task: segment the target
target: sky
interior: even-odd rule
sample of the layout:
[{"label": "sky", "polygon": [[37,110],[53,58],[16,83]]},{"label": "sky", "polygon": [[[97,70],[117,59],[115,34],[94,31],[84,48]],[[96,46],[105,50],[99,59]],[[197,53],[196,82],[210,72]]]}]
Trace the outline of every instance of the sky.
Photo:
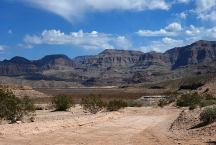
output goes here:
[{"label": "sky", "polygon": [[136,50],[146,52],[155,51],[160,52],[164,52],[169,49],[186,45],[199,40],[208,40],[212,41],[216,40],[216,0],[0,0],[0,60],[10,59],[15,56],[21,56],[30,59],[39,59],[46,55],[57,54],[64,54],[72,58],[77,56],[86,55],[94,55],[106,49],[115,49]]}]

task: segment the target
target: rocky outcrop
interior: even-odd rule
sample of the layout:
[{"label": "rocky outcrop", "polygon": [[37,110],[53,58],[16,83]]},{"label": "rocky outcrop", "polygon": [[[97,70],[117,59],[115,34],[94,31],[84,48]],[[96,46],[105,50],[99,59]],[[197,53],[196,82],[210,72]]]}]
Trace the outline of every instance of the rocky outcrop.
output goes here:
[{"label": "rocky outcrop", "polygon": [[64,55],[50,55],[46,56],[39,60],[32,62],[41,69],[43,70],[52,69],[58,69],[64,67],[74,67],[74,63],[68,56]]},{"label": "rocky outcrop", "polygon": [[180,68],[178,67],[188,66],[188,65],[204,63],[211,62],[216,60],[216,41],[205,41],[201,40],[189,45],[184,47],[180,47],[169,50],[166,52],[164,53],[167,54],[170,58],[170,60],[172,64],[172,68],[175,69]]},{"label": "rocky outcrop", "polygon": [[100,67],[104,68],[113,67],[129,67],[139,62],[140,57],[143,53],[139,51],[131,51],[121,50],[117,50],[107,49],[109,50],[105,50],[97,55],[93,56],[84,56],[75,58],[76,66],[79,67]]},{"label": "rocky outcrop", "polygon": [[24,75],[31,74],[39,71],[38,70],[38,69],[36,65],[35,65],[30,61],[22,57],[15,57],[10,60],[5,60],[1,62],[0,63],[0,73],[1,75],[10,76]]}]

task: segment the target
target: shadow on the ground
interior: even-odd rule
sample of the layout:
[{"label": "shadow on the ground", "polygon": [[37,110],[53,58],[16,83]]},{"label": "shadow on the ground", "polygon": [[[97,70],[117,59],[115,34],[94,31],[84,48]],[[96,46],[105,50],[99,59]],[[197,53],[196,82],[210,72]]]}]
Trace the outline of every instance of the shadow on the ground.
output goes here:
[{"label": "shadow on the ground", "polygon": [[206,144],[212,145],[216,145],[216,141],[210,141],[205,143],[208,143]]},{"label": "shadow on the ground", "polygon": [[191,127],[190,129],[194,129],[198,128],[203,127],[209,124],[210,123],[204,122],[202,122],[196,125]]}]

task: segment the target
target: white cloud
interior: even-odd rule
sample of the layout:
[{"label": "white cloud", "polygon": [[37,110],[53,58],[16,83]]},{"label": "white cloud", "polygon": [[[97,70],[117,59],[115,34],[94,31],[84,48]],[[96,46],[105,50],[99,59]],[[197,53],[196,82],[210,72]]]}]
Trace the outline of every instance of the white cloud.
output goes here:
[{"label": "white cloud", "polygon": [[176,22],[169,24],[165,29],[169,31],[181,31],[182,29],[182,28],[181,24],[180,24]]},{"label": "white cloud", "polygon": [[149,45],[140,47],[141,50],[145,52],[153,51],[162,52],[166,51],[167,50],[178,46],[182,46],[185,45],[184,41],[182,40],[174,39],[167,37],[163,37],[165,38],[160,39],[162,40],[152,41]]},{"label": "white cloud", "polygon": [[31,5],[31,6],[46,10],[58,15],[72,22],[77,19],[78,19],[88,12],[100,11],[121,10],[144,11],[142,10],[152,10],[156,9],[167,10],[169,9],[170,5],[163,0],[20,0],[23,2]]},{"label": "white cloud", "polygon": [[136,33],[140,36],[146,37],[161,36],[172,36],[176,34],[173,32],[169,32],[164,29],[161,29],[159,30],[154,31],[150,30],[140,30]]},{"label": "white cloud", "polygon": [[81,30],[77,32],[72,32],[69,34],[65,34],[65,33],[58,30],[52,29],[54,30],[44,30],[39,36],[37,35],[26,35],[24,38],[24,42],[30,46],[35,45],[45,44],[52,45],[70,45],[86,49],[115,49],[113,48],[120,49],[127,49],[132,46],[130,42],[126,37],[122,36],[115,36],[107,34],[101,33],[96,32],[98,31],[93,31],[89,33],[84,32]]},{"label": "white cloud", "polygon": [[189,29],[188,29],[184,32],[189,36],[193,36],[200,35],[201,31],[200,32],[200,28],[196,28],[194,25],[190,25]]},{"label": "white cloud", "polygon": [[185,31],[187,36],[184,37],[188,37],[193,40],[198,40],[202,39],[211,40],[215,40],[216,38],[216,26],[211,28],[200,27],[196,27],[192,25],[191,24],[190,28]]},{"label": "white cloud", "polygon": [[132,48],[132,44],[131,41],[130,41],[124,36],[118,36],[115,40],[114,38],[114,43],[116,47],[116,48],[121,49],[128,49]]},{"label": "white cloud", "polygon": [[159,30],[154,30],[156,31],[150,30],[140,30],[137,32],[136,33],[140,36],[146,37],[161,36],[174,36],[178,33],[175,33],[182,30],[182,28],[181,24],[175,22],[173,23],[172,23],[167,26],[166,27]]},{"label": "white cloud", "polygon": [[203,20],[208,20],[216,22],[216,0],[196,0],[196,8],[195,12],[197,13],[198,17],[199,18]]},{"label": "white cloud", "polygon": [[3,51],[5,48],[5,46],[1,45],[0,46],[0,51]]},{"label": "white cloud", "polygon": [[42,44],[42,40],[39,36],[33,35],[26,35],[24,39],[24,40],[26,43],[37,44]]},{"label": "white cloud", "polygon": [[179,15],[180,18],[185,19],[187,18],[188,14],[185,12],[181,12]]},{"label": "white cloud", "polygon": [[[192,43],[199,40],[210,40],[214,41],[216,38],[216,26],[214,27],[209,28],[203,27],[197,27],[193,25],[191,25],[187,27],[182,27],[181,30],[176,32],[176,35],[169,36],[165,36],[159,40],[154,40],[149,42],[151,43],[145,45],[145,46],[140,47],[140,49],[146,52],[147,51],[156,51],[163,52],[171,48],[180,46],[184,46]],[[151,36],[146,35],[146,39],[147,38]],[[162,36],[161,34],[160,36]]]}]

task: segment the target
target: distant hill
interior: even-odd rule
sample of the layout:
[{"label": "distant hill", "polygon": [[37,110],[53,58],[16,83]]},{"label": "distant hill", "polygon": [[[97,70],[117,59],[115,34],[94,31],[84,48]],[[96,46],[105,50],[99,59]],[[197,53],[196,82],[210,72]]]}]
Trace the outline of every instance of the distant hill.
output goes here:
[{"label": "distant hill", "polygon": [[0,61],[0,76],[7,76],[16,78],[18,77],[26,80],[37,81],[41,80],[46,81],[55,81],[68,82],[86,86],[105,85],[121,85],[138,83],[162,81],[167,80],[180,78],[197,75],[216,73],[216,41],[207,41],[201,40],[189,45],[182,47],[177,47],[169,50],[164,53],[160,53],[154,52],[144,53],[140,51],[123,50],[109,49],[105,50],[97,55],[87,56],[80,56],[72,59],[64,55],[48,55],[39,60],[28,60],[22,57],[17,56],[9,60]]}]

